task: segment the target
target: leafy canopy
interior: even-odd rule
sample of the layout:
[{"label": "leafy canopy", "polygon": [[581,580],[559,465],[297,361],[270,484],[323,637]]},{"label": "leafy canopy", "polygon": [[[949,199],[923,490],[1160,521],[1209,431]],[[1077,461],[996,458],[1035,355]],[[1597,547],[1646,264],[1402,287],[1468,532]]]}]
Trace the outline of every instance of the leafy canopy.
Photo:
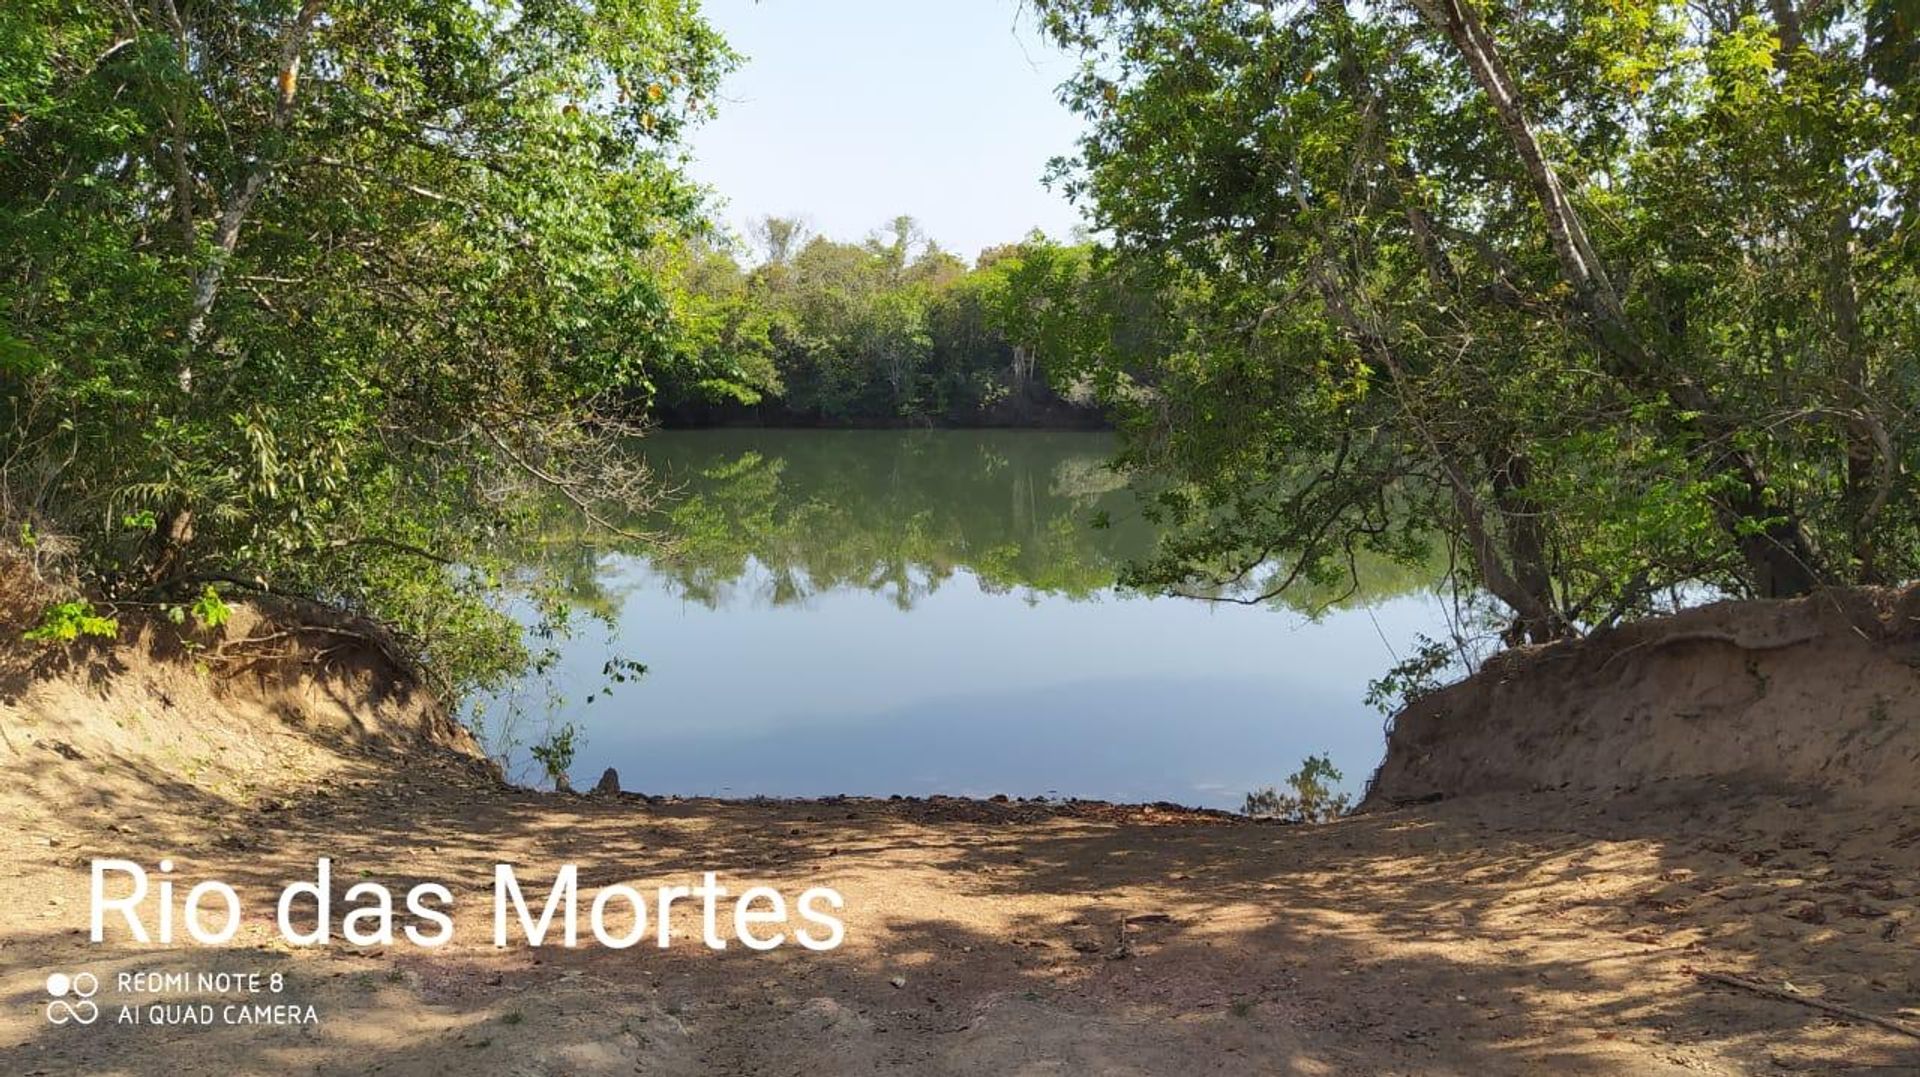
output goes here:
[{"label": "leafy canopy", "polygon": [[1668,0],[1356,4],[1157,0],[1040,0],[1045,29],[1085,58],[1064,93],[1089,130],[1059,174],[1110,240],[1101,271],[1162,310],[1157,337],[1084,352],[1087,377],[1130,412],[1131,460],[1177,479],[1157,504],[1178,534],[1142,577],[1170,587],[1257,579],[1263,591],[1345,574],[1361,553],[1418,558],[1423,534],[1445,535],[1452,558],[1512,622],[1509,639],[1546,639],[1652,610],[1703,585],[1728,594],[1790,595],[1824,584],[1898,581],[1920,575],[1920,428],[1920,261],[1914,230],[1920,132],[1901,17],[1886,4],[1684,4]]},{"label": "leafy canopy", "polygon": [[661,264],[702,226],[700,192],[682,175],[676,139],[708,110],[714,84],[734,58],[688,0],[306,0],[298,5],[202,0],[115,5],[19,0],[0,10],[0,509],[45,534],[64,534],[108,596],[194,595],[206,584],[287,592],[385,621],[453,692],[500,680],[530,662],[517,629],[487,597],[501,586],[517,586],[558,616],[543,581],[510,576],[512,536],[537,532],[541,489],[586,509],[643,496],[649,487],[611,443],[647,386],[677,355]]}]

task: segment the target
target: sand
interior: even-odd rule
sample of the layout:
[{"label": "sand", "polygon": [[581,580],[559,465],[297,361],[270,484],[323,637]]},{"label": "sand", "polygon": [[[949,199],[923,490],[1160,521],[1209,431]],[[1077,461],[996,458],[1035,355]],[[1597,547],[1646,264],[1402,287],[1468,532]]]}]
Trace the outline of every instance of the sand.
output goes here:
[{"label": "sand", "polygon": [[[505,787],[423,698],[395,689],[377,665],[282,661],[196,671],[193,662],[128,645],[80,663],[15,663],[0,686],[0,1074],[1441,1074],[1920,1074],[1920,1039],[1700,979],[1696,970],[1728,973],[1920,1025],[1920,816],[1853,798],[1705,779],[1642,782],[1634,791],[1509,791],[1399,807],[1303,828],[1162,809],[950,800],[761,802],[558,796]],[[835,951],[706,949],[695,909],[676,907],[670,949],[492,947],[491,873],[504,860],[537,881],[571,861],[589,892],[620,881],[644,890],[716,870],[732,888],[832,886],[845,896],[846,943]],[[88,864],[117,855],[150,865],[169,855],[181,880],[225,879],[239,890],[248,918],[228,945],[160,947],[88,940]],[[445,883],[454,891],[455,939],[447,945],[288,947],[270,917],[276,892],[332,857],[337,905],[354,882]],[[314,1010],[317,1025],[49,1025],[46,979],[54,971],[95,973],[108,1006],[242,1001],[240,994],[122,997],[112,989],[122,971],[282,975],[281,1002]]]}]

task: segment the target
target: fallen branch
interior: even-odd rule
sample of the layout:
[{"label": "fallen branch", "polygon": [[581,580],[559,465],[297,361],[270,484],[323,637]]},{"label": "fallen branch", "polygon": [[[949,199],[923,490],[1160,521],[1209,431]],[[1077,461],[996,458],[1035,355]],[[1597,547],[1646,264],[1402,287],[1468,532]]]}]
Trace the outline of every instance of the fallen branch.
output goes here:
[{"label": "fallen branch", "polygon": [[1689,972],[1699,978],[1724,985],[1738,988],[1767,997],[1795,1003],[1843,1017],[1875,1025],[1906,1036],[1920,1039],[1920,1028],[1892,1019],[1826,1000],[1801,994],[1723,973],[1688,968]]}]

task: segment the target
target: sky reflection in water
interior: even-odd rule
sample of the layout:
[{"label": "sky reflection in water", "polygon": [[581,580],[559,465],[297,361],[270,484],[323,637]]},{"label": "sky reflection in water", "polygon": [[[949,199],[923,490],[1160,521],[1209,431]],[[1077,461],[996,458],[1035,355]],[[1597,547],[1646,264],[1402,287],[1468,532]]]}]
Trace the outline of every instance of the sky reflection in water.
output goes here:
[{"label": "sky reflection in water", "polygon": [[[705,431],[656,434],[644,444],[650,463],[684,488],[669,521],[681,544],[669,558],[599,554],[595,582],[619,624],[614,646],[649,665],[648,674],[591,704],[609,639],[593,629],[566,644],[559,677],[584,736],[572,776],[582,786],[613,765],[630,791],[731,796],[861,794],[1059,795],[1237,808],[1248,789],[1280,781],[1309,753],[1329,752],[1356,791],[1382,752],[1381,717],[1361,702],[1366,688],[1420,632],[1441,633],[1442,608],[1408,576],[1384,585],[1407,593],[1309,620],[1295,611],[1116,593],[1108,586],[1122,562],[1147,550],[1153,536],[1115,476],[1101,468],[1113,442],[1104,435],[1013,431]],[[1101,510],[1116,521],[1104,530],[1089,525]]]}]

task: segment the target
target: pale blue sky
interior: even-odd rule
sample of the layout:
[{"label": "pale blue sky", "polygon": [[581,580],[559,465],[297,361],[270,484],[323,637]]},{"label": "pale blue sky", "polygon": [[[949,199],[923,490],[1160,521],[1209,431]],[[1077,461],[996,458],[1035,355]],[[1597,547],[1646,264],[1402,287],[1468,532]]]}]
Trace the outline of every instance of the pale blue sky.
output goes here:
[{"label": "pale blue sky", "polygon": [[1055,88],[1072,70],[1069,58],[1045,44],[1014,0],[705,0],[707,16],[747,60],[722,88],[719,117],[695,133],[693,174],[725,199],[720,218],[737,231],[764,214],[805,217],[815,231],[846,241],[862,238],[901,212],[913,214],[932,238],[969,260],[985,247],[1018,239],[1034,227],[1064,238],[1079,218],[1064,196],[1043,186],[1041,178],[1049,158],[1070,152],[1080,124],[1055,98]]}]

